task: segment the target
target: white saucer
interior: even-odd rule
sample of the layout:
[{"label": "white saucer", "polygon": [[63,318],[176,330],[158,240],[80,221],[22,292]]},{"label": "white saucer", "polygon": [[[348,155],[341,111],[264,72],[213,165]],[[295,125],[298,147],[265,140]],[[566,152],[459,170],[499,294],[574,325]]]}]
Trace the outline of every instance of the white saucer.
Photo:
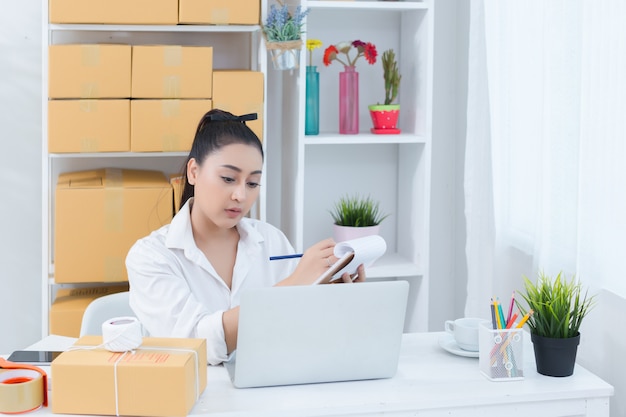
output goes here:
[{"label": "white saucer", "polygon": [[453,335],[446,333],[440,336],[439,341],[439,345],[445,350],[451,353],[459,356],[477,358],[479,357],[479,351],[469,351],[461,349],[456,342]]}]

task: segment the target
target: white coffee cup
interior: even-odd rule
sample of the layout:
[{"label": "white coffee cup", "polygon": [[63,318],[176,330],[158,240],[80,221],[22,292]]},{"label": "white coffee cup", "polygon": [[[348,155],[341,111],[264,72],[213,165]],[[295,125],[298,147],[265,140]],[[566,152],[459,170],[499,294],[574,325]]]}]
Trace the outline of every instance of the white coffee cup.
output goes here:
[{"label": "white coffee cup", "polygon": [[445,323],[445,331],[453,335],[457,344],[461,349],[469,351],[479,351],[479,324],[486,319],[480,318],[460,318],[455,320],[447,320]]}]

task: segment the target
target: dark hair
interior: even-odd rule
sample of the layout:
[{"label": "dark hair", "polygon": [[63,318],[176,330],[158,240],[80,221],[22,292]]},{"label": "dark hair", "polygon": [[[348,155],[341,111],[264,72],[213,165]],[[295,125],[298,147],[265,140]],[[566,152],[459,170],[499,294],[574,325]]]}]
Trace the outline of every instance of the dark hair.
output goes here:
[{"label": "dark hair", "polygon": [[193,158],[201,166],[206,157],[227,145],[236,144],[244,144],[256,147],[264,159],[264,154],[261,141],[258,137],[244,122],[257,119],[257,114],[249,114],[240,116],[236,116],[231,113],[218,109],[213,109],[206,113],[199,122],[191,149],[182,171],[183,185],[184,183],[179,209],[182,208],[189,198],[194,196],[194,186],[189,183],[187,177],[187,164]]}]

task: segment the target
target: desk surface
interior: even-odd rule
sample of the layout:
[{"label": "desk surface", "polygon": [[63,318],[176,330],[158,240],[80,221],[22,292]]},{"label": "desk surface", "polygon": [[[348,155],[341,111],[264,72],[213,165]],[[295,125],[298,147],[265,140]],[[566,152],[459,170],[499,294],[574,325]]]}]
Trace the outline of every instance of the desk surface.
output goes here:
[{"label": "desk surface", "polygon": [[[386,414],[401,416],[438,416],[469,416],[504,415],[508,417],[549,416],[609,416],[609,399],[613,394],[613,387],[577,364],[573,376],[564,378],[547,377],[536,373],[532,346],[527,339],[524,354],[524,380],[492,383],[479,372],[478,359],[457,356],[443,350],[437,342],[443,333],[404,334],[398,373],[390,379],[244,389],[234,388],[223,366],[209,366],[207,387],[190,415],[215,417],[266,416],[274,417],[360,415]],[[29,349],[62,348],[69,340],[44,340]],[[31,414],[52,416],[50,408],[43,408]],[[53,387],[55,377],[51,375]]]}]

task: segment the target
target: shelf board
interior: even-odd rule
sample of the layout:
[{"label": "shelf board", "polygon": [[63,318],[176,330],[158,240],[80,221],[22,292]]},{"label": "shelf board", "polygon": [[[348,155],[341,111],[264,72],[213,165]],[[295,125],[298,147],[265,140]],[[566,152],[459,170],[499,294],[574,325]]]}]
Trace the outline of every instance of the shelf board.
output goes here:
[{"label": "shelf board", "polygon": [[184,157],[188,156],[189,152],[103,152],[99,153],[96,152],[92,153],[49,153],[49,158],[60,159],[85,158],[120,158],[133,157],[131,158],[142,157],[156,158],[165,157]]},{"label": "shelf board", "polygon": [[211,32],[219,33],[220,32],[255,32],[261,29],[260,25],[117,25],[95,24],[49,24],[49,31],[91,31],[114,32],[188,32],[192,33]]},{"label": "shelf board", "polygon": [[428,4],[421,1],[413,1],[409,0],[401,1],[370,1],[348,0],[309,0],[307,3],[307,8],[314,9],[344,9],[375,10],[396,10],[400,11],[405,10],[413,10],[428,9]]},{"label": "shelf board", "polygon": [[426,139],[424,136],[412,134],[392,134],[388,135],[374,134],[368,132],[364,132],[357,135],[346,135],[335,133],[321,133],[318,135],[309,135],[304,137],[304,145],[325,145],[348,144],[390,144],[413,143],[426,143]]},{"label": "shelf board", "polygon": [[386,254],[375,262],[373,265],[367,268],[367,278],[407,277],[412,276],[421,276],[422,272],[417,264],[396,253],[389,254]]}]

